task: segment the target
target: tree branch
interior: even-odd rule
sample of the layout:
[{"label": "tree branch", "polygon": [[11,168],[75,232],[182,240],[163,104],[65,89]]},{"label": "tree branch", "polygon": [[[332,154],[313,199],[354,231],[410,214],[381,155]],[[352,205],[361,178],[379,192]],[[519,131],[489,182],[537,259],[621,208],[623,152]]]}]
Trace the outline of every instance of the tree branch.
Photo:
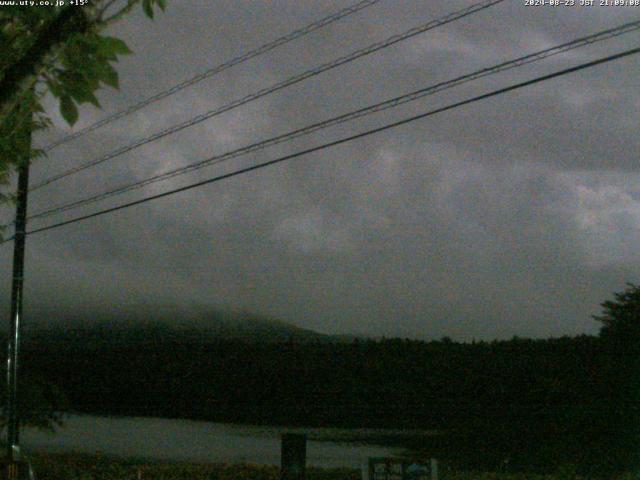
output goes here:
[{"label": "tree branch", "polygon": [[113,14],[109,17],[105,19],[101,19],[100,22],[101,27],[112,23],[118,21],[122,17],[131,11],[136,4],[140,2],[140,0],[127,0],[127,5],[123,7],[118,11]]},{"label": "tree branch", "polygon": [[4,76],[0,81],[0,121],[13,110],[24,92],[32,88],[37,79],[37,75],[48,54],[65,42],[75,33],[85,33],[91,27],[91,23],[87,18],[83,8],[68,5],[62,12],[37,34],[35,41],[20,60],[16,62],[4,72]]},{"label": "tree branch", "polygon": [[105,4],[99,11],[97,15],[97,19],[98,21],[102,21],[103,20],[103,16],[110,7],[115,4],[118,0],[107,0]]}]

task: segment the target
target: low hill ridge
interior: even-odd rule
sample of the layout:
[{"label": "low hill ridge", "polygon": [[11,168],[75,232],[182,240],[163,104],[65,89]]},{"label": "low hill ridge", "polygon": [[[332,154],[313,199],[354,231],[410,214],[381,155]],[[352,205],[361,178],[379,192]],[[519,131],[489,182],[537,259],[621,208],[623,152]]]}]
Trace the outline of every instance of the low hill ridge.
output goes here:
[{"label": "low hill ridge", "polygon": [[268,343],[295,342],[299,343],[320,342],[339,342],[350,341],[353,337],[326,335],[278,320],[249,313],[199,308],[182,309],[171,306],[135,306],[119,309],[108,315],[68,315],[49,319],[50,327],[35,327],[28,329],[23,336],[24,341],[29,344],[47,345],[56,344],[83,346],[152,344],[173,343],[207,343],[233,340],[254,343]]}]

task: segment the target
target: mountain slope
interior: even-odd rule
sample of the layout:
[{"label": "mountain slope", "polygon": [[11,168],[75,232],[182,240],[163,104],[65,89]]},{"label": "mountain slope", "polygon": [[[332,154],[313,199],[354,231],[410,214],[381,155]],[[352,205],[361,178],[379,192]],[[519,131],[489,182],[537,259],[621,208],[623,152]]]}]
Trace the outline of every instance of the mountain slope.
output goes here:
[{"label": "mountain slope", "polygon": [[120,310],[108,315],[68,315],[58,318],[50,318],[47,323],[53,326],[28,330],[23,337],[26,343],[43,346],[82,346],[119,345],[128,346],[142,344],[184,343],[207,343],[232,340],[254,343],[277,343],[293,341],[299,343],[341,341],[339,337],[328,336],[283,322],[250,314],[219,310],[193,308],[186,310],[170,306],[136,306]]}]

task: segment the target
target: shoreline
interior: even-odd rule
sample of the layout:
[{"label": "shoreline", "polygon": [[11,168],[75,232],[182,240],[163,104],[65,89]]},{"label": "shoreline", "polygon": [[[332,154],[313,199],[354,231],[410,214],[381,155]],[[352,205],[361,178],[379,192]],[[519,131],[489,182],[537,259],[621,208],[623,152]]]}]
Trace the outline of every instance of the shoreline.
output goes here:
[{"label": "shoreline", "polygon": [[[23,432],[23,449],[27,452],[59,453],[70,452],[92,454],[98,451],[110,456],[143,458],[158,461],[183,461],[201,463],[234,462],[247,462],[265,465],[280,464],[281,433],[289,433],[291,429],[281,428],[251,427],[216,423],[166,419],[151,417],[115,417],[73,416],[66,419],[65,426],[55,434],[28,429]],[[362,441],[363,433],[316,429],[308,432],[307,453],[307,464],[324,468],[343,467],[359,467],[364,458],[384,456],[400,456],[405,448],[390,446],[381,438],[369,438],[367,442],[354,440],[357,436]]]}]

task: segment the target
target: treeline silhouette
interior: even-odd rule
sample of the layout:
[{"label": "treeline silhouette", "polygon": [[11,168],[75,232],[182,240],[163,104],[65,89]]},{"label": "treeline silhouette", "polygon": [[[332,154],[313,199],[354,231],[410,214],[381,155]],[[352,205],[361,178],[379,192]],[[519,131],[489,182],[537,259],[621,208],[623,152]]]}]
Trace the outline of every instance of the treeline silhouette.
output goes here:
[{"label": "treeline silhouette", "polygon": [[586,474],[600,474],[625,469],[637,462],[640,417],[638,413],[639,357],[638,342],[587,336],[535,340],[515,338],[507,341],[459,343],[446,339],[426,342],[406,339],[356,340],[329,343],[318,338],[270,342],[213,339],[174,333],[170,327],[157,327],[151,336],[140,329],[114,343],[106,336],[58,338],[45,335],[32,337],[23,348],[23,368],[61,387],[74,412],[198,419],[214,421],[309,426],[371,427],[437,430],[440,435],[416,437],[404,444],[415,454],[435,456],[462,467],[551,470],[570,462]]}]

